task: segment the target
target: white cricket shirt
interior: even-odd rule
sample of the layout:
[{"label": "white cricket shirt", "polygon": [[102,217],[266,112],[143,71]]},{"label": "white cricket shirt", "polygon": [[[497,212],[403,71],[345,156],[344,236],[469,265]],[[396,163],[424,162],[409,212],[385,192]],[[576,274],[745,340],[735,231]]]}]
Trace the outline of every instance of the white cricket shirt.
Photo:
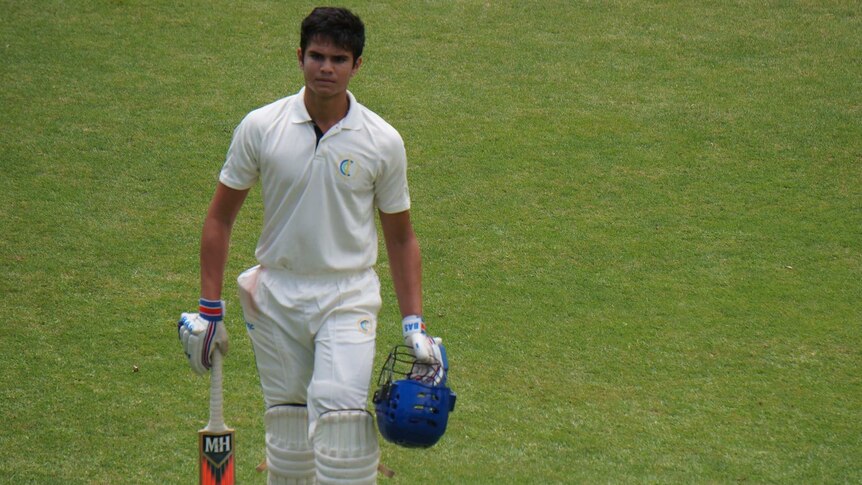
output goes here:
[{"label": "white cricket shirt", "polygon": [[245,190],[260,180],[264,207],[263,229],[255,253],[257,260],[265,267],[284,269],[303,274],[314,274],[360,270],[372,267],[377,259],[377,233],[375,223],[375,208],[390,214],[410,209],[406,170],[406,156],[403,140],[395,129],[375,113],[358,103],[353,95],[348,92],[350,104],[346,117],[324,134],[318,144],[311,117],[304,106],[304,88],[295,95],[284,98],[250,112],[236,128],[219,181],[232,189]]}]

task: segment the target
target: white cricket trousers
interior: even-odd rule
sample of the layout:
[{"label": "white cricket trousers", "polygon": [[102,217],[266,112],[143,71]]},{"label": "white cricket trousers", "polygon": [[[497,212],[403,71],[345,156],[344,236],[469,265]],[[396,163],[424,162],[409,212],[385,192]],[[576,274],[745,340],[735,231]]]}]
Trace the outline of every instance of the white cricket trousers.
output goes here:
[{"label": "white cricket trousers", "polygon": [[318,417],[326,411],[366,408],[375,350],[377,316],[381,306],[380,282],[373,269],[347,274],[306,275],[256,266],[238,276],[239,291],[248,333],[252,343],[266,407],[287,404],[308,404],[309,433],[312,434]]}]

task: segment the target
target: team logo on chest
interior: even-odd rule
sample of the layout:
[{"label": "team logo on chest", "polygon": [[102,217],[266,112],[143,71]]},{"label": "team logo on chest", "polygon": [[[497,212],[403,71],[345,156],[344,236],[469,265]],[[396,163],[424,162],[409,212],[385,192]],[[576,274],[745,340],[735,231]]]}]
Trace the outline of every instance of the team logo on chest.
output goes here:
[{"label": "team logo on chest", "polygon": [[340,174],[346,177],[350,177],[352,173],[353,168],[356,162],[350,159],[345,159],[340,162],[339,167]]}]

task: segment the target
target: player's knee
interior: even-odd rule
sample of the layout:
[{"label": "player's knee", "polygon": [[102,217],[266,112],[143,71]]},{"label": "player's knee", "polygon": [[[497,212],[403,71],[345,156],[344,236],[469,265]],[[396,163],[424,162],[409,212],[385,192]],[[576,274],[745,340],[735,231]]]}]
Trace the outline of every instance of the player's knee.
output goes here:
[{"label": "player's knee", "polygon": [[269,473],[268,485],[298,485],[315,483],[315,470],[314,455],[308,435],[308,415],[306,406],[296,405],[280,405],[269,408],[265,414],[267,468]]},{"label": "player's knee", "polygon": [[321,485],[333,484],[344,485],[375,484],[379,457],[379,446],[372,416],[365,410],[329,411],[320,416],[316,425],[313,438],[314,458],[317,469],[317,480]]}]

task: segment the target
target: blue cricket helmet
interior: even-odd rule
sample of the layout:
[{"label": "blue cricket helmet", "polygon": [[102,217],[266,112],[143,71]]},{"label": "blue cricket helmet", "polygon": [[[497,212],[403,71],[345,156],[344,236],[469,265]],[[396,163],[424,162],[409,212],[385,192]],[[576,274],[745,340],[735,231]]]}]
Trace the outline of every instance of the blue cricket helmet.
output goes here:
[{"label": "blue cricket helmet", "polygon": [[375,393],[373,399],[375,406],[378,428],[384,439],[392,443],[409,448],[427,448],[436,444],[445,432],[450,412],[454,410],[456,395],[446,384],[448,373],[448,363],[444,346],[440,344],[442,362],[435,364],[423,364],[416,361],[409,347],[400,345],[393,348],[382,368],[378,381],[379,388]]}]

